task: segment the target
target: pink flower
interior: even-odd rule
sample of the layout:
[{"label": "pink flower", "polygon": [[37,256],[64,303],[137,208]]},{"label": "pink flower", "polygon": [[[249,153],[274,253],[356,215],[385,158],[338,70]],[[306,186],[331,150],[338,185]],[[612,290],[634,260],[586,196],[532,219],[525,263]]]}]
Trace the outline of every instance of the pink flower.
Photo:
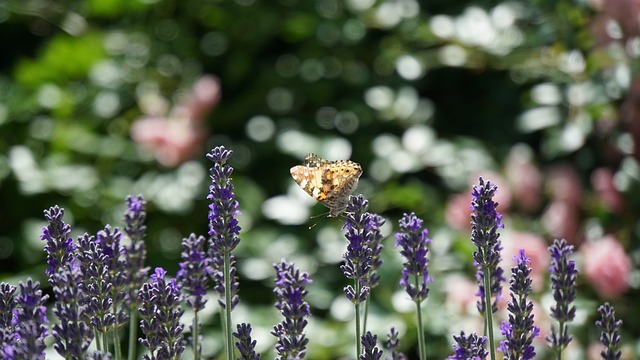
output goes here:
[{"label": "pink flower", "polygon": [[614,184],[614,174],[609,168],[598,168],[591,174],[591,183],[600,200],[610,212],[621,213],[624,209],[624,199]]},{"label": "pink flower", "polygon": [[553,199],[565,201],[573,205],[579,205],[582,200],[582,186],[579,177],[574,168],[567,164],[554,166],[549,172],[547,180],[547,188]]},{"label": "pink flower", "polygon": [[478,290],[478,286],[476,282],[469,279],[462,275],[453,273],[453,274],[447,276],[443,283],[445,287],[446,299],[446,304],[453,312],[464,314],[472,313],[477,314],[476,303],[478,298],[474,295]]},{"label": "pink flower", "polygon": [[152,153],[160,164],[167,167],[175,167],[201,153],[207,134],[202,122],[207,113],[217,104],[220,98],[220,88],[217,79],[210,75],[205,75],[195,82],[189,94],[170,111],[168,116],[144,116],[136,120],[132,126],[131,131],[132,139],[142,148]]},{"label": "pink flower", "polygon": [[579,216],[577,206],[568,201],[557,200],[549,204],[542,216],[542,225],[552,238],[565,239],[572,244],[577,244],[580,240],[578,236]]},{"label": "pink flower", "polygon": [[542,175],[540,171],[532,162],[532,155],[529,149],[520,145],[512,148],[506,160],[505,167],[505,173],[515,201],[523,211],[530,213],[535,212],[540,207],[541,199]]},{"label": "pink flower", "polygon": [[501,266],[506,274],[510,274],[509,269],[515,265],[513,259],[518,253],[520,249],[524,249],[526,254],[531,260],[531,271],[532,287],[534,291],[539,291],[544,288],[545,280],[547,276],[550,261],[548,249],[548,245],[542,237],[534,233],[520,232],[510,232],[501,237],[503,246]]},{"label": "pink flower", "polygon": [[471,220],[470,216],[471,212],[470,206],[471,198],[470,192],[468,193],[463,193],[452,195],[449,199],[446,206],[444,217],[448,226],[454,229],[464,231],[470,229],[470,224]]},{"label": "pink flower", "polygon": [[586,277],[593,286],[600,296],[607,298],[616,297],[627,291],[629,287],[629,280],[632,267],[631,260],[622,246],[612,235],[607,235],[595,243],[586,243],[579,249],[583,256],[584,266],[584,273]]}]

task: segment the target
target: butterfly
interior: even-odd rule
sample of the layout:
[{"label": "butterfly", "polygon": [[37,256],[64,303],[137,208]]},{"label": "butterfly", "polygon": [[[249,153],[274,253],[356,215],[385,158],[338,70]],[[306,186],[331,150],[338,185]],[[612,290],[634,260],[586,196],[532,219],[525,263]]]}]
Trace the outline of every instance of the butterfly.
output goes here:
[{"label": "butterfly", "polygon": [[304,165],[293,166],[290,170],[290,174],[299,186],[314,199],[329,208],[329,212],[328,217],[336,217],[345,211],[350,196],[355,190],[358,184],[359,178],[362,174],[362,168],[360,164],[349,160],[342,160],[332,161],[323,159],[314,154],[310,154],[305,157]]}]

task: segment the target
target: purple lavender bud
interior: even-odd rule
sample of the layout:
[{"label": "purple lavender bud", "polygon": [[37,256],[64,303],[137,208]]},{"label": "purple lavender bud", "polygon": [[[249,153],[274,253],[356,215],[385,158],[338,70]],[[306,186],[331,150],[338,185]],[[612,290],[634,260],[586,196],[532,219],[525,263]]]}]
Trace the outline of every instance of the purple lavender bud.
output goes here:
[{"label": "purple lavender bud", "polygon": [[[14,295],[16,290],[15,286],[2,282],[4,283],[0,283],[0,349],[13,344],[14,336],[14,310],[16,306]],[[1,355],[0,358],[4,358]]]},{"label": "purple lavender bud", "polygon": [[275,285],[274,292],[276,296],[276,302],[275,306],[283,316],[284,320],[275,326],[271,334],[278,338],[275,347],[278,353],[277,360],[296,359],[303,359],[306,353],[306,348],[308,341],[304,333],[304,329],[308,323],[305,318],[311,315],[309,304],[303,300],[307,294],[306,287],[311,281],[307,272],[300,272],[300,270],[295,268],[294,264],[281,261],[281,264],[273,264],[276,271]]},{"label": "purple lavender bud", "polygon": [[[429,261],[427,255],[428,251],[428,247],[431,241],[427,236],[429,230],[421,228],[423,221],[413,213],[407,215],[405,213],[399,221],[400,230],[396,235],[396,246],[402,247],[400,252],[404,259],[404,267],[400,284],[406,291],[413,301],[419,303],[426,299],[429,292],[428,283],[432,281],[428,274],[427,266]],[[410,277],[416,280],[410,280]]]},{"label": "purple lavender bud", "polygon": [[[219,303],[224,309],[226,305],[223,300],[225,296],[224,269],[224,255],[229,253],[237,246],[240,240],[238,236],[241,229],[238,223],[237,217],[239,213],[237,200],[235,200],[234,187],[231,182],[231,176],[234,169],[226,163],[234,152],[227,150],[222,146],[213,148],[206,157],[214,163],[210,170],[210,174],[212,181],[207,198],[212,201],[209,207],[209,256],[212,260],[214,288],[220,295]],[[235,267],[235,258],[229,254],[231,263],[230,273],[231,285],[229,290],[231,294],[231,310],[240,302],[237,293],[239,284],[237,279]]]},{"label": "purple lavender bud", "polygon": [[46,241],[44,249],[47,254],[47,262],[49,266],[45,273],[50,276],[59,268],[68,263],[72,262],[74,249],[72,238],[68,237],[71,231],[70,226],[62,221],[64,213],[64,209],[54,206],[44,212],[48,225],[42,231],[41,240]]},{"label": "purple lavender bud", "polygon": [[486,349],[486,337],[478,337],[476,333],[472,333],[467,336],[462,331],[459,336],[453,336],[456,343],[453,347],[454,349],[454,355],[449,356],[448,359],[455,360],[483,360],[487,358],[488,352]]},{"label": "purple lavender bud", "polygon": [[364,302],[369,292],[369,277],[372,266],[373,258],[373,251],[370,246],[373,238],[377,236],[378,231],[375,225],[373,215],[367,212],[368,202],[361,194],[357,196],[352,196],[350,201],[346,208],[346,221],[343,227],[346,231],[345,236],[349,242],[347,247],[347,251],[344,255],[345,263],[339,267],[346,278],[353,279],[359,283],[358,292],[354,287],[350,285],[344,288],[345,293],[347,297],[352,303],[357,304]]},{"label": "purple lavender bud", "polygon": [[77,258],[82,274],[81,282],[79,283],[82,293],[84,294],[82,304],[86,309],[84,314],[87,320],[96,331],[103,333],[111,329],[115,322],[115,317],[112,311],[112,302],[113,304],[112,292],[113,284],[109,273],[108,264],[110,260],[108,256],[103,253],[102,246],[96,241],[94,236],[90,236],[86,233],[78,238],[78,247]]},{"label": "purple lavender bud", "polygon": [[619,331],[622,324],[622,320],[616,320],[615,313],[615,309],[607,302],[599,307],[598,311],[600,315],[600,319],[596,321],[596,326],[601,330],[600,339],[601,343],[606,347],[601,353],[601,358],[604,360],[618,360],[621,356],[621,352],[619,349],[621,338]]},{"label": "purple lavender bud", "polygon": [[555,306],[551,307],[551,316],[559,322],[559,330],[557,331],[553,325],[551,333],[546,340],[551,349],[559,353],[570,344],[572,338],[568,333],[568,331],[566,323],[573,320],[576,312],[576,308],[572,303],[576,297],[576,283],[578,270],[576,269],[574,260],[569,260],[569,256],[573,253],[573,246],[568,244],[565,239],[557,240],[548,248],[551,256],[551,264],[550,268],[551,276],[551,285],[555,302]]},{"label": "purple lavender bud", "polygon": [[479,290],[476,295],[479,296],[477,307],[480,313],[484,315],[485,309],[485,295],[484,272],[485,268],[489,270],[490,278],[489,283],[491,295],[495,297],[492,306],[492,312],[497,312],[497,303],[501,298],[502,282],[506,281],[503,275],[503,271],[498,265],[501,260],[500,252],[502,248],[499,238],[498,229],[505,226],[501,223],[502,215],[496,210],[498,203],[492,201],[498,187],[489,181],[485,182],[480,176],[478,185],[473,187],[471,207],[472,212],[471,216],[472,222],[471,241],[477,246],[477,250],[473,254],[474,260],[474,264],[477,268],[476,278],[479,284]]},{"label": "purple lavender bud", "polygon": [[182,290],[187,293],[185,304],[197,312],[203,309],[207,301],[205,298],[206,293],[206,289],[210,275],[210,260],[206,255],[205,247],[207,240],[202,236],[197,236],[191,233],[189,237],[182,240],[183,251],[181,255],[182,260],[179,264],[180,269],[176,276]]},{"label": "purple lavender bud", "polygon": [[55,340],[53,347],[61,356],[70,356],[74,358],[82,358],[93,338],[93,332],[87,324],[83,306],[80,306],[83,296],[81,289],[78,285],[81,281],[82,275],[74,256],[75,249],[69,236],[70,226],[62,221],[64,210],[56,206],[44,212],[49,225],[42,230],[41,239],[47,242],[44,248],[47,253],[49,267],[46,272],[48,276],[48,280],[52,288],[55,300],[53,311],[60,321],[55,323],[52,327],[52,334]]},{"label": "purple lavender bud", "polygon": [[252,329],[250,324],[243,323],[237,325],[237,332],[233,333],[233,336],[239,340],[235,344],[240,354],[240,360],[260,360],[260,355],[255,352],[256,341],[251,339],[251,331]]},{"label": "purple lavender bud", "polygon": [[380,277],[377,273],[383,262],[381,255],[383,248],[382,242],[383,236],[380,230],[386,221],[383,217],[376,214],[372,214],[371,219],[371,240],[369,246],[372,250],[372,257],[371,268],[369,272],[367,287],[372,288],[376,287],[379,283]]},{"label": "purple lavender bud", "polygon": [[533,338],[539,336],[539,328],[534,326],[533,303],[528,300],[528,296],[531,291],[531,284],[532,280],[529,276],[532,270],[529,266],[530,260],[525,254],[522,248],[514,259],[518,264],[511,269],[512,275],[510,282],[511,299],[508,303],[509,321],[503,321],[500,329],[506,340],[502,341],[498,349],[503,353],[505,360],[529,360],[534,358],[536,354],[535,349],[532,343]]},{"label": "purple lavender bud", "polygon": [[47,331],[47,326],[48,320],[46,316],[46,308],[44,305],[49,297],[48,295],[43,295],[39,287],[39,282],[33,282],[30,277],[26,283],[19,282],[19,292],[16,297],[17,308],[14,311],[15,340],[12,351],[15,359],[45,359],[44,351],[46,347],[44,341]]},{"label": "purple lavender bud", "polygon": [[388,340],[387,341],[387,347],[391,352],[391,356],[390,360],[405,360],[406,358],[404,354],[399,351],[399,334],[396,329],[392,327],[387,335]]},{"label": "purple lavender bud", "polygon": [[362,353],[359,357],[360,360],[378,360],[382,358],[383,353],[377,346],[377,336],[373,335],[370,331],[367,331],[365,335],[361,336]]},{"label": "purple lavender bud", "polygon": [[135,196],[128,195],[126,199],[127,207],[124,216],[125,225],[124,231],[130,240],[130,244],[124,247],[124,251],[125,259],[128,290],[126,300],[126,304],[131,308],[137,307],[135,301],[137,298],[137,293],[148,274],[149,268],[144,266],[146,255],[146,248],[144,240],[146,229],[144,223],[146,219],[145,202],[141,195]]},{"label": "purple lavender bud", "polygon": [[151,280],[143,285],[139,293],[140,313],[142,317],[140,327],[146,338],[140,338],[139,342],[148,349],[151,354],[143,356],[148,360],[159,360],[178,359],[185,348],[182,333],[183,327],[180,323],[180,318],[184,312],[180,306],[180,289],[175,280],[171,279],[167,282],[164,278],[166,271],[159,266],[151,276]]},{"label": "purple lavender bud", "polygon": [[110,298],[112,302],[112,313],[115,309],[113,326],[117,329],[124,325],[128,320],[128,316],[125,305],[129,292],[128,271],[125,254],[125,250],[120,244],[122,234],[118,228],[112,229],[108,224],[104,229],[98,232],[96,238],[96,242],[101,250],[103,255],[106,255],[105,264],[107,268],[107,272],[105,280],[110,283]]},{"label": "purple lavender bud", "polygon": [[53,288],[54,296],[56,300],[53,309],[53,313],[61,320],[52,325],[52,333],[55,340],[53,347],[60,355],[79,359],[85,357],[86,352],[94,337],[94,331],[89,327],[85,306],[80,305],[85,298],[80,285],[82,277],[79,268],[67,265],[64,269],[60,269],[51,277],[56,279]]}]

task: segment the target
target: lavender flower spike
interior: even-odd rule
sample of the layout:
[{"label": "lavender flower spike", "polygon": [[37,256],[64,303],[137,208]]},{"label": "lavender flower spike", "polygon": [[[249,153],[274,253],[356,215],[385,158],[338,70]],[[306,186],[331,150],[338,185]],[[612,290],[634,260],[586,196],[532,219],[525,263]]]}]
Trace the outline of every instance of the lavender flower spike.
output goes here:
[{"label": "lavender flower spike", "polygon": [[486,337],[480,337],[475,334],[477,333],[472,333],[467,336],[462,331],[459,336],[453,336],[456,343],[454,346],[454,355],[449,356],[448,359],[453,360],[485,360],[488,355],[486,348]]},{"label": "lavender flower spike", "polygon": [[238,288],[234,256],[229,253],[238,245],[240,240],[238,236],[241,230],[237,219],[239,213],[237,200],[235,200],[234,187],[231,180],[233,168],[226,163],[234,153],[230,150],[226,150],[222,145],[211,150],[206,157],[214,163],[210,169],[211,183],[207,199],[211,200],[209,207],[209,257],[211,258],[213,271],[214,288],[221,296],[219,302],[222,307],[226,306],[226,290],[224,269],[225,257],[229,260],[229,273],[227,277],[229,281],[230,309],[235,308],[239,301],[237,294]]},{"label": "lavender flower spike", "polygon": [[361,341],[363,352],[359,357],[359,360],[378,360],[382,358],[383,352],[376,347],[377,341],[377,336],[373,335],[371,332],[367,331],[366,334],[361,337]]},{"label": "lavender flower spike", "polygon": [[124,253],[126,260],[126,273],[128,278],[127,283],[129,288],[128,290],[126,302],[129,307],[137,308],[136,300],[138,291],[142,285],[150,269],[144,265],[146,257],[146,248],[144,240],[146,229],[144,224],[146,219],[145,202],[142,195],[132,196],[130,195],[126,197],[127,209],[124,214],[124,219],[125,223],[124,232],[129,238],[131,242],[125,248]]},{"label": "lavender flower spike", "polygon": [[390,360],[402,360],[406,359],[405,355],[399,351],[399,334],[396,329],[392,327],[387,335],[388,340],[387,341],[387,347],[391,352],[391,356]]},{"label": "lavender flower spike", "polygon": [[233,336],[239,340],[236,343],[236,347],[239,351],[240,355],[239,360],[260,360],[261,356],[255,352],[256,341],[251,339],[251,331],[252,329],[250,324],[243,323],[237,325],[237,332],[233,333]]},{"label": "lavender flower spike", "polygon": [[[68,237],[71,231],[70,226],[62,221],[64,213],[64,209],[54,206],[44,212],[48,224],[42,231],[41,240],[46,242],[44,248],[47,255],[47,262],[49,266],[45,273],[50,276],[67,263],[72,262],[74,248],[72,238]],[[50,284],[53,286],[56,284]]]},{"label": "lavender flower spike", "polygon": [[305,318],[311,315],[309,304],[303,300],[307,294],[306,285],[312,282],[307,273],[296,269],[293,263],[288,263],[282,260],[280,264],[273,264],[276,271],[275,285],[274,292],[276,296],[276,302],[275,306],[283,316],[284,320],[275,326],[271,334],[278,338],[275,347],[278,354],[277,360],[298,359],[303,359],[306,353],[306,347],[308,340],[303,332],[308,322]]},{"label": "lavender flower spike", "polygon": [[[14,340],[14,310],[16,306],[15,295],[16,287],[7,283],[3,282],[0,285],[0,349],[6,349],[8,347],[13,344]],[[5,358],[2,351],[0,350],[0,358]]]},{"label": "lavender flower spike", "polygon": [[600,319],[596,321],[596,326],[601,330],[600,341],[606,347],[601,353],[601,358],[604,360],[618,360],[621,356],[621,352],[619,349],[621,338],[619,331],[622,324],[622,320],[616,320],[614,308],[607,302],[599,307],[598,311],[600,315]]},{"label": "lavender flower spike", "polygon": [[139,293],[139,301],[141,305],[139,309],[142,319],[140,325],[142,331],[146,337],[139,339],[140,343],[150,351],[151,355],[144,355],[145,360],[160,360],[179,359],[185,348],[182,333],[183,327],[180,323],[180,318],[184,312],[181,308],[181,300],[180,289],[173,278],[167,282],[164,278],[166,271],[161,268],[156,268],[150,282],[144,284]]},{"label": "lavender flower spike", "polygon": [[475,264],[477,268],[476,278],[479,284],[479,290],[477,294],[479,298],[477,305],[478,310],[482,314],[486,312],[485,308],[486,307],[484,273],[485,269],[488,269],[490,276],[489,282],[490,294],[495,297],[491,307],[491,312],[497,312],[497,302],[501,299],[502,282],[506,281],[503,275],[503,271],[498,265],[501,259],[500,252],[502,248],[499,238],[498,229],[505,227],[501,222],[502,216],[496,209],[499,204],[492,200],[497,190],[497,186],[489,181],[485,182],[482,178],[479,178],[479,185],[473,187],[471,207],[472,213],[471,217],[472,221],[471,241],[476,245],[477,249],[473,254]]},{"label": "lavender flower spike", "polygon": [[39,282],[33,282],[30,277],[26,283],[19,283],[19,292],[16,297],[17,309],[14,311],[15,315],[15,342],[11,351],[11,355],[10,359],[26,359],[45,360],[45,355],[44,351],[46,347],[44,341],[47,331],[47,326],[48,320],[46,316],[46,308],[44,305],[49,296],[42,294],[42,290],[39,289]]},{"label": "lavender flower spike", "polygon": [[396,233],[396,246],[402,247],[400,252],[404,259],[404,267],[400,284],[404,288],[411,299],[419,304],[427,298],[429,292],[428,283],[432,281],[428,274],[427,266],[429,261],[427,256],[428,250],[431,240],[427,238],[428,230],[422,227],[423,221],[415,215],[415,213],[403,215],[399,222],[400,232]]},{"label": "lavender flower spike", "polygon": [[366,211],[368,206],[368,201],[361,195],[351,197],[346,209],[346,221],[343,227],[346,231],[345,236],[349,242],[347,247],[347,251],[344,255],[345,263],[339,267],[346,278],[355,280],[355,286],[348,285],[344,290],[347,298],[356,305],[365,302],[369,292],[369,277],[372,266],[373,258],[373,250],[370,246],[372,238],[378,233],[372,221],[372,215]]},{"label": "lavender flower spike", "polygon": [[532,279],[529,276],[532,270],[529,266],[530,260],[525,254],[522,248],[514,259],[518,264],[511,269],[512,275],[510,282],[511,299],[508,303],[509,321],[503,321],[501,328],[502,334],[507,338],[500,343],[499,349],[504,355],[504,360],[531,360],[536,355],[532,340],[539,335],[539,328],[534,325],[533,308],[533,304],[528,298],[531,288]]},{"label": "lavender flower spike", "polygon": [[548,248],[551,256],[551,264],[550,268],[551,276],[551,286],[553,293],[555,304],[551,309],[551,316],[558,321],[559,324],[557,332],[555,326],[552,326],[551,333],[547,338],[547,343],[554,352],[560,353],[568,346],[573,338],[568,334],[567,323],[574,319],[576,311],[576,307],[572,303],[576,297],[576,283],[578,270],[576,269],[574,260],[569,260],[569,256],[573,253],[573,246],[568,244],[565,239],[557,240]]}]

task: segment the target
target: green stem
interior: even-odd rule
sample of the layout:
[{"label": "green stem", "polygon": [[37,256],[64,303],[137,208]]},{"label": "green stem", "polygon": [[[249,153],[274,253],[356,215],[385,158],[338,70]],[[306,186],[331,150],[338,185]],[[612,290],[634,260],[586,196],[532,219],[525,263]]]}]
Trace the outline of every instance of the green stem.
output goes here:
[{"label": "green stem", "polygon": [[362,332],[365,333],[366,333],[367,329],[367,325],[368,313],[370,302],[370,295],[366,300],[364,306],[363,317],[363,321]]},{"label": "green stem", "polygon": [[419,357],[417,357],[421,360],[426,360],[425,345],[423,330],[422,325],[422,320],[421,307],[420,302],[416,301],[417,319],[417,323],[418,347]]},{"label": "green stem", "polygon": [[135,359],[136,352],[137,338],[137,328],[138,330],[137,321],[137,312],[135,308],[130,312],[129,332],[129,336],[128,359],[130,360]]},{"label": "green stem", "polygon": [[118,332],[115,327],[112,331],[112,336],[114,345],[115,359],[117,360],[121,360],[121,348],[119,339],[118,334]]},{"label": "green stem", "polygon": [[[561,337],[564,335],[565,331],[566,323],[565,325],[564,321],[559,321],[559,337]],[[561,360],[562,358],[562,353],[564,349],[564,347],[558,347],[557,351],[556,352],[556,358],[557,360]]]},{"label": "green stem", "polygon": [[[361,342],[360,309],[360,303],[356,300],[354,304],[355,308],[355,314],[356,336],[356,355],[355,360],[359,359],[359,355],[361,354]],[[357,278],[355,281],[355,293],[356,299],[358,299],[360,294],[360,284]]]},{"label": "green stem", "polygon": [[194,360],[200,360],[201,354],[200,355],[199,342],[198,314],[197,310],[194,314],[194,316],[192,326],[192,343],[194,355]]},{"label": "green stem", "polygon": [[234,360],[234,352],[232,335],[231,320],[231,291],[230,266],[231,268],[230,259],[230,252],[225,250],[224,255],[224,271],[225,293],[225,325],[227,356],[227,360]]},{"label": "green stem", "polygon": [[494,336],[493,332],[492,313],[491,291],[490,276],[490,271],[489,267],[485,265],[483,271],[484,275],[485,305],[485,309],[487,328],[487,339],[490,351],[490,355],[492,360],[496,360],[495,351]]},{"label": "green stem", "polygon": [[103,351],[105,352],[109,352],[108,340],[108,336],[107,331],[101,333],[102,337],[103,347]]}]

